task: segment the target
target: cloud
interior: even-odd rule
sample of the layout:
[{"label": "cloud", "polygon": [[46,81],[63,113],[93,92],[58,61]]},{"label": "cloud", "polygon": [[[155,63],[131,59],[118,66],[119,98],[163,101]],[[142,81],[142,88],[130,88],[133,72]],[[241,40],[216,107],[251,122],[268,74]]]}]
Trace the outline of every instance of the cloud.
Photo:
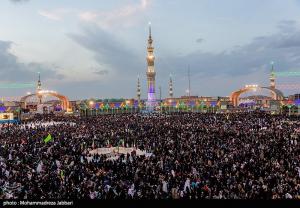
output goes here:
[{"label": "cloud", "polygon": [[297,22],[293,20],[282,20],[282,21],[278,23],[278,28],[284,33],[294,32],[297,26],[296,27]]},{"label": "cloud", "polygon": [[11,2],[16,3],[20,3],[30,1],[28,0],[10,0]]},{"label": "cloud", "polygon": [[107,70],[100,70],[93,72],[98,75],[106,75],[110,72]]},{"label": "cloud", "polygon": [[[208,77],[220,75],[231,76],[235,77],[259,72],[268,72],[270,65],[269,66],[270,61],[274,60],[279,70],[289,70],[293,68],[300,68],[300,56],[299,52],[300,48],[300,31],[296,26],[295,21],[281,21],[278,26],[278,33],[267,36],[262,36],[254,38],[251,43],[246,45],[237,47],[230,50],[219,53],[208,53],[201,51],[195,51],[192,53],[186,54],[182,56],[178,56],[166,57],[168,63],[172,63],[174,69],[180,74],[187,73],[181,68],[185,69],[187,64],[190,64],[194,74]],[[285,28],[290,28],[287,30],[283,29]]]},{"label": "cloud", "polygon": [[101,28],[96,26],[92,26],[88,25],[89,26],[82,27],[82,34],[67,34],[71,39],[83,47],[93,52],[94,52],[95,60],[102,66],[117,72],[121,72],[126,71],[125,75],[129,75],[136,72],[134,71],[141,66],[144,66],[144,60],[140,57],[132,50],[121,42],[119,40],[114,34],[108,32]]},{"label": "cloud", "polygon": [[71,11],[71,10],[66,9],[62,8],[58,8],[60,9],[50,10],[42,10],[38,11],[38,14],[51,20],[58,21],[62,20],[62,19],[64,16],[65,15]]},{"label": "cloud", "polygon": [[84,21],[96,23],[99,26],[103,28],[110,28],[114,26],[121,26],[128,27],[133,25],[142,18],[138,17],[137,16],[146,10],[149,6],[152,0],[140,0],[139,4],[132,4],[125,6],[121,8],[106,12],[100,11],[88,11],[82,12],[79,14],[79,18]]},{"label": "cloud", "polygon": [[196,40],[197,43],[201,43],[205,40],[203,38],[199,38],[197,39]]},{"label": "cloud", "polygon": [[16,56],[9,52],[11,48],[13,43],[8,41],[0,41],[0,73],[1,81],[4,82],[27,81],[31,81],[35,79],[37,75],[37,72],[41,72],[41,73],[45,79],[62,79],[64,76],[60,74],[59,75],[56,71],[45,65],[37,63],[31,63],[27,64],[18,62],[18,60]]},{"label": "cloud", "polygon": [[[300,44],[298,38],[300,39],[300,31],[293,22],[283,21],[278,26],[278,31],[272,35],[256,37],[248,44],[244,45],[219,53],[211,53],[200,51],[196,51],[182,55],[159,55],[159,51],[155,51],[156,56],[157,86],[160,84],[167,90],[167,81],[170,73],[174,74],[174,79],[176,83],[175,91],[182,91],[179,95],[184,93],[187,80],[187,65],[190,64],[192,79],[197,81],[193,81],[193,92],[208,95],[229,95],[231,90],[241,86],[243,83],[268,82],[268,75],[270,68],[270,62],[275,60],[275,70],[284,71],[300,68]],[[101,69],[94,70],[109,70],[110,73],[104,86],[110,92],[104,91],[101,95],[125,96],[129,94],[134,95],[135,89],[135,75],[145,72],[146,64],[144,54],[140,54],[121,42],[118,37],[104,29],[93,25],[86,25],[82,30],[82,34],[68,34],[70,38],[81,46],[93,52],[95,60],[101,65]],[[290,28],[288,33],[282,28]],[[118,89],[122,86],[122,92]],[[101,75],[106,72],[100,72]],[[115,83],[118,83],[117,87]]]}]

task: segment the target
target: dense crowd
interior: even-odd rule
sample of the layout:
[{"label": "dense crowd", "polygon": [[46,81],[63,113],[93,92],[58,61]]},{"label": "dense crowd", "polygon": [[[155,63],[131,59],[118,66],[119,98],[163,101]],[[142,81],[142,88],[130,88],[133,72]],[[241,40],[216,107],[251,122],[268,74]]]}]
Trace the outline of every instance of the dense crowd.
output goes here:
[{"label": "dense crowd", "polygon": [[[300,199],[300,145],[299,132],[300,123],[298,117],[290,117],[282,115],[271,115],[260,112],[251,113],[217,114],[183,113],[149,115],[143,114],[105,115],[87,118],[67,117],[55,117],[51,115],[38,116],[31,120],[26,121],[23,125],[15,124],[0,127],[0,198],[5,199],[149,199]],[[153,154],[149,157],[133,154],[122,155],[116,160],[107,160],[107,155],[89,155],[88,150],[103,147],[120,145],[121,139],[126,147],[135,147]],[[47,143],[42,140],[50,133],[54,139]],[[45,122],[55,122],[50,125],[38,125]]]}]

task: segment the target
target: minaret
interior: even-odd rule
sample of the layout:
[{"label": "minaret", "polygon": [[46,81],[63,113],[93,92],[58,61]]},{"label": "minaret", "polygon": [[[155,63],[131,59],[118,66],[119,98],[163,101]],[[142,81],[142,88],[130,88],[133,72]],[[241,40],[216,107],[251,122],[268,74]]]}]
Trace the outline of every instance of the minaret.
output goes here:
[{"label": "minaret", "polygon": [[38,72],[38,80],[36,92],[37,98],[38,96],[39,104],[43,103],[42,102],[42,95],[40,93],[41,89],[42,91],[41,85],[42,87],[40,76],[40,72]]},{"label": "minaret", "polygon": [[37,87],[37,91],[40,91],[41,89],[41,85],[40,72],[38,72],[38,80]]},{"label": "minaret", "polygon": [[[271,70],[270,79],[269,77],[270,81],[270,89],[275,90],[275,77],[274,66],[274,62],[271,62],[272,67]],[[273,100],[277,100],[277,98],[276,93],[275,93],[271,91],[271,97]]]},{"label": "minaret", "polygon": [[156,74],[154,66],[154,62],[155,58],[153,53],[154,49],[152,45],[153,41],[152,39],[151,28],[151,23],[149,23],[149,34],[147,52],[147,73],[146,71],[147,79],[148,93],[148,97],[147,106],[149,107],[153,107],[157,105],[156,101],[155,92],[155,76]]},{"label": "minaret", "polygon": [[137,86],[137,94],[138,104],[140,102],[141,94],[141,92],[140,79],[138,75]]},{"label": "minaret", "polygon": [[171,74],[170,73],[169,87],[169,97],[172,98],[173,98],[173,83]]}]

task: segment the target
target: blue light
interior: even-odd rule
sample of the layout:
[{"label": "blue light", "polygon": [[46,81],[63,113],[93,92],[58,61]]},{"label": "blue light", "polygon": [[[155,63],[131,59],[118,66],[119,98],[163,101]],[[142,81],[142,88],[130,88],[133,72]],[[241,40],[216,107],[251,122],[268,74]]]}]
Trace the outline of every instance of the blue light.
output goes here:
[{"label": "blue light", "polygon": [[215,107],[217,103],[216,101],[211,101],[211,103],[210,103],[212,107]]},{"label": "blue light", "polygon": [[189,103],[189,107],[190,106],[194,107],[196,103],[194,102],[196,101],[190,101]]}]

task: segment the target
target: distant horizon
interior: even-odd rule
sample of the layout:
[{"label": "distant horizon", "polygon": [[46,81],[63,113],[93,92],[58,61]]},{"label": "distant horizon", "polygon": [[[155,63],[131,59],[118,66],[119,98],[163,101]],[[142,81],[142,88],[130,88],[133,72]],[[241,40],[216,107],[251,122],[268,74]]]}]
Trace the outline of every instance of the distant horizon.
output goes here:
[{"label": "distant horizon", "polygon": [[[94,97],[86,98],[74,99],[70,98],[66,95],[64,95],[68,97],[69,101],[73,101],[92,100],[114,100],[130,100],[132,99],[137,100],[137,98],[135,97],[127,97],[129,98],[123,97],[112,97],[100,98]],[[230,95],[224,96],[206,96],[190,95],[191,98],[196,98],[194,97],[201,98],[226,98],[230,98]],[[258,97],[262,97],[260,96],[266,97],[270,97],[270,95],[259,94],[251,95],[245,93],[240,96],[240,98]],[[173,98],[166,96],[167,97],[162,97],[162,100],[169,99],[174,99],[187,98],[190,96],[184,95],[180,95],[182,96],[171,97]],[[18,96],[14,98],[20,98],[17,100],[4,100],[4,102],[17,102],[21,101],[19,99],[24,96]],[[59,100],[56,98],[55,98],[53,99],[49,99],[44,102],[55,101]],[[143,101],[147,101],[147,98],[142,98],[139,100]],[[288,95],[285,95],[287,98],[296,94],[292,94]],[[0,96],[0,102],[2,102],[2,98]],[[160,98],[156,99],[159,100],[159,99]],[[300,94],[299,92],[298,94]],[[115,101],[117,102],[119,101]]]},{"label": "distant horizon", "polygon": [[[276,70],[281,76],[276,79],[276,84],[280,85],[285,96],[300,93],[300,55],[300,1],[294,0],[241,1],[230,0],[223,2],[212,0],[189,0],[185,1],[173,0],[117,0],[113,2],[97,0],[84,1],[80,0],[56,0],[41,2],[30,0],[3,0],[0,7],[1,14],[0,25],[4,28],[0,32],[0,85],[7,83],[12,85],[32,82],[36,83],[38,72],[41,72],[43,89],[54,90],[74,100],[88,99],[94,97],[119,97],[136,98],[137,75],[141,80],[142,99],[147,97],[146,65],[146,52],[148,33],[148,23],[151,22],[154,48],[156,77],[156,97],[159,97],[159,86],[161,86],[163,98],[168,95],[169,74],[173,76],[174,97],[184,96],[188,86],[187,70],[190,65],[191,77],[191,93],[196,96],[212,97],[229,96],[232,91],[242,88],[245,84],[257,84],[268,87],[272,61]],[[26,95],[33,88],[7,89],[3,86],[0,90],[0,98]],[[289,72],[296,72],[290,76],[284,76]]]}]

